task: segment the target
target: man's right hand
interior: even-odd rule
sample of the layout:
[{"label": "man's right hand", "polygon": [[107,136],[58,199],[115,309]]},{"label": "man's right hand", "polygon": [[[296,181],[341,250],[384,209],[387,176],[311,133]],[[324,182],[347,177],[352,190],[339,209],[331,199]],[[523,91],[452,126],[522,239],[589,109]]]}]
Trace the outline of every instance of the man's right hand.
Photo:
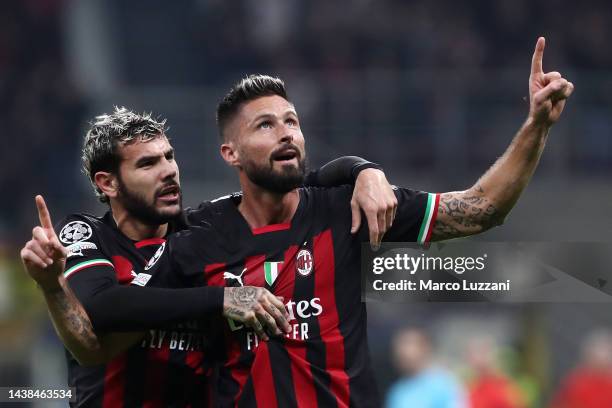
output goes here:
[{"label": "man's right hand", "polygon": [[31,278],[35,280],[44,291],[62,290],[58,277],[61,276],[64,271],[67,255],[67,251],[60,242],[53,228],[49,211],[42,196],[38,195],[35,199],[39,217],[40,225],[35,227],[32,232],[32,239],[28,241],[21,251],[21,258],[26,269]]},{"label": "man's right hand", "polygon": [[288,314],[283,303],[283,299],[275,296],[266,289],[261,287],[246,286],[244,287],[225,287],[224,293],[223,312],[224,316],[233,320],[240,322],[253,329],[261,339],[265,341],[269,340],[268,333],[280,336],[284,332],[289,333],[291,328],[288,322]]}]

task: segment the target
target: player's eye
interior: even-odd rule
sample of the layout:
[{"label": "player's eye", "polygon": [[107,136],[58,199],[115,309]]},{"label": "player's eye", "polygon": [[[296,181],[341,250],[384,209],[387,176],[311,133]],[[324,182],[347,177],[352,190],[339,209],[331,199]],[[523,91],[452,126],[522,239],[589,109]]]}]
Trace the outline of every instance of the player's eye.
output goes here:
[{"label": "player's eye", "polygon": [[264,121],[260,123],[259,122],[258,128],[265,129],[270,129],[272,127],[272,123],[269,121]]},{"label": "player's eye", "polygon": [[174,151],[170,151],[172,152],[168,152],[165,156],[166,160],[171,161],[173,161],[175,157]]},{"label": "player's eye", "polygon": [[154,163],[154,161],[152,160],[145,160],[138,163],[138,165],[139,168],[149,167],[153,165]]},{"label": "player's eye", "polygon": [[286,120],[287,125],[294,127],[298,126],[298,124],[297,120],[291,118]]}]

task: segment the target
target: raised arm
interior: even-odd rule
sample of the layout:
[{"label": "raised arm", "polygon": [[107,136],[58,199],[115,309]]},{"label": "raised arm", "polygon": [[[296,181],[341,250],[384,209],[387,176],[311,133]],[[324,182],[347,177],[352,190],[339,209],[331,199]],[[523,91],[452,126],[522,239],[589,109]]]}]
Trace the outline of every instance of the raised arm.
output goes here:
[{"label": "raised arm", "polygon": [[79,362],[87,362],[88,359],[101,351],[101,344],[94,332],[89,318],[62,276],[66,261],[67,251],[60,243],[53,229],[50,215],[43,198],[38,195],[35,200],[37,206],[40,224],[33,229],[32,238],[21,251],[21,257],[26,270],[33,280],[35,280],[42,292],[46,302],[50,316],[59,337]]},{"label": "raised arm", "polygon": [[514,138],[505,152],[487,172],[469,190],[443,193],[440,197],[436,220],[434,224],[431,239],[435,241],[466,236],[482,232],[502,223],[513,207],[530,180],[538,164],[546,142],[550,128],[559,118],[564,108],[567,99],[573,91],[574,85],[556,72],[543,73],[542,64],[545,39],[541,36],[537,42],[533,56],[529,81],[530,110],[527,119]]}]

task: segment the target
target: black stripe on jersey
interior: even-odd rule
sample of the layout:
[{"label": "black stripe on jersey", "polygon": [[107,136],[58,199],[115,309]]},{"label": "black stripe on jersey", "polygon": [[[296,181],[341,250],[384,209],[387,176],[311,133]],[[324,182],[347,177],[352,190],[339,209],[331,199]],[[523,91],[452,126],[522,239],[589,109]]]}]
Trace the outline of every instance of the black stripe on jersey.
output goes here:
[{"label": "black stripe on jersey", "polygon": [[[219,378],[217,391],[219,395],[219,405],[223,407],[233,407],[236,398],[241,391],[239,383],[234,378],[232,370],[223,364],[219,368]],[[226,361],[236,356],[230,355],[231,351],[228,347],[237,347],[239,356],[235,366],[243,369],[246,367],[247,371],[244,375],[246,381],[250,381],[250,367],[252,367],[254,357],[253,353],[245,353],[238,340],[236,340],[231,332],[226,319],[223,319],[225,328],[225,341],[223,347],[225,353],[223,361]],[[254,395],[253,393],[252,397],[254,402]]]},{"label": "black stripe on jersey", "polygon": [[[237,405],[240,408],[250,408],[257,407],[256,401],[255,392],[252,381],[252,377],[249,375],[247,380],[244,386]],[[226,407],[234,406],[232,401],[232,405],[221,405]],[[266,407],[258,407],[259,408],[268,408]]]},{"label": "black stripe on jersey", "polygon": [[275,389],[278,405],[283,407],[297,407],[296,397],[293,382],[290,358],[286,349],[280,344],[272,344],[273,340],[275,342],[284,343],[283,339],[274,339],[269,342],[269,347],[268,347],[270,366],[272,371],[274,388]]},{"label": "black stripe on jersey", "polygon": [[145,397],[144,394],[146,369],[147,365],[147,349],[136,349],[141,346],[139,344],[134,346],[127,354],[126,359],[127,357],[125,372],[125,382],[124,403],[125,407],[133,407],[142,406]]},{"label": "black stripe on jersey", "polygon": [[[209,385],[204,374],[209,371],[205,361],[200,359],[195,367],[190,367],[187,361],[190,351],[170,350],[168,361],[168,375],[165,382],[166,390],[165,400],[166,404],[170,401],[177,406],[185,406],[189,405],[193,408],[207,406],[209,397]],[[172,336],[171,329],[168,335]],[[171,337],[167,340],[171,341]],[[200,353],[195,351],[192,353]]]},{"label": "black stripe on jersey", "polygon": [[[331,380],[329,373],[316,367],[326,367],[326,351],[325,346],[320,338],[320,328],[317,316],[313,316],[308,320],[309,328],[309,340],[306,344],[306,359],[310,364],[313,381],[317,397],[317,403],[319,407],[332,407],[336,406],[336,400],[329,391]],[[295,276],[294,293],[292,299],[295,301],[304,300],[308,301],[315,297],[315,283],[314,274],[318,272],[314,269],[307,278],[300,276],[295,269]],[[309,240],[306,244],[301,246],[300,249],[307,249],[313,254],[312,240]]]},{"label": "black stripe on jersey", "polygon": [[[360,302],[357,306],[360,310],[344,306],[352,303],[351,295],[361,291],[361,287],[349,287],[363,284],[360,279],[349,279],[337,272],[334,284],[337,315],[339,323],[351,321],[351,317],[359,313],[364,317],[354,323],[360,327],[339,324],[338,328],[344,340],[344,369],[346,370],[350,367],[352,371],[360,372],[360,375],[349,375],[349,393],[351,402],[358,401],[360,406],[367,407],[377,407],[380,403],[380,397],[376,379],[371,368],[370,355],[367,334],[367,309],[365,303]],[[339,249],[341,245],[333,245],[334,260],[340,259]],[[351,336],[347,331],[350,330],[364,333],[365,338],[361,340],[360,336]],[[353,255],[358,260],[361,254],[356,245],[353,249]]]},{"label": "black stripe on jersey", "polygon": [[69,374],[68,378],[69,382],[69,387],[76,389],[75,401],[69,403],[69,407],[74,407],[83,408],[87,407],[96,408],[102,408],[102,396],[103,388],[102,383],[104,378],[105,366],[80,366],[76,360],[72,356],[68,350],[65,350],[68,366]]},{"label": "black stripe on jersey", "polygon": [[[182,401],[183,405],[186,401],[186,397],[193,391],[191,388],[191,384],[187,384],[189,377],[186,372],[187,368],[185,362],[186,353],[170,350],[168,361],[168,367],[172,374],[167,376],[165,386],[166,384],[166,393],[164,401]],[[169,330],[167,335],[171,335],[171,330]]]}]

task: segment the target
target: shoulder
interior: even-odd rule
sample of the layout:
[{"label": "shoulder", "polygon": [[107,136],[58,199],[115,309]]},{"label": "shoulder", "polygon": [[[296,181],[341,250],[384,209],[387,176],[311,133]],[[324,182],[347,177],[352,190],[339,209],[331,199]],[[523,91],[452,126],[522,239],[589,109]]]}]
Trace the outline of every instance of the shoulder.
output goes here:
[{"label": "shoulder", "polygon": [[353,186],[349,185],[340,185],[342,186],[330,187],[314,187],[310,186],[302,187],[303,195],[307,200],[318,201],[323,201],[335,204],[343,203],[345,204],[349,202],[352,196]]},{"label": "shoulder", "polygon": [[351,208],[352,186],[343,186],[334,187],[304,187],[301,191],[301,198],[304,202],[302,205],[308,217],[312,217],[325,225],[334,225],[339,227],[351,222]]},{"label": "shoulder", "polygon": [[230,196],[225,196],[218,199],[201,203],[197,208],[190,208],[186,210],[185,215],[187,222],[185,228],[175,231],[169,235],[168,240],[169,250],[174,253],[180,252],[185,250],[190,251],[196,246],[200,246],[204,242],[215,241],[217,237],[216,233],[224,221],[224,215]]},{"label": "shoulder", "polygon": [[210,221],[214,214],[222,210],[227,204],[233,200],[242,198],[240,192],[222,196],[209,201],[203,201],[196,208],[188,207],[184,209],[184,215],[188,226],[196,226],[210,222]]},{"label": "shoulder", "polygon": [[[58,238],[67,249],[67,258],[64,276],[70,278],[78,272],[86,270],[99,270],[107,278],[109,273],[115,274],[108,269],[114,267],[111,256],[110,245],[116,242],[118,237],[109,223],[108,218],[84,213],[70,214],[57,224]],[[92,277],[100,277],[97,273],[77,274],[81,277],[85,276],[87,280]]]},{"label": "shoulder", "polygon": [[63,245],[68,246],[80,242],[89,240],[93,238],[98,238],[101,234],[105,234],[108,228],[103,218],[85,213],[75,213],[69,215],[56,224],[56,231],[58,231],[58,238]]}]

